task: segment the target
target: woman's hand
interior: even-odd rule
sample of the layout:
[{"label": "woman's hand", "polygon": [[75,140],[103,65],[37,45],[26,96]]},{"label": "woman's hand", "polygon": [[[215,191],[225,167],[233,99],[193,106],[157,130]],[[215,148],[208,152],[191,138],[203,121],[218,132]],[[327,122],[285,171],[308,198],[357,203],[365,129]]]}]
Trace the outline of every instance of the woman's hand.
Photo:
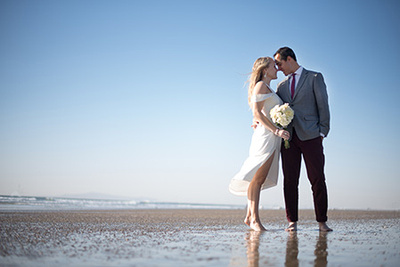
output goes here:
[{"label": "woman's hand", "polygon": [[288,140],[290,137],[290,133],[288,131],[280,129],[278,129],[275,134],[280,137],[284,139],[284,140]]}]

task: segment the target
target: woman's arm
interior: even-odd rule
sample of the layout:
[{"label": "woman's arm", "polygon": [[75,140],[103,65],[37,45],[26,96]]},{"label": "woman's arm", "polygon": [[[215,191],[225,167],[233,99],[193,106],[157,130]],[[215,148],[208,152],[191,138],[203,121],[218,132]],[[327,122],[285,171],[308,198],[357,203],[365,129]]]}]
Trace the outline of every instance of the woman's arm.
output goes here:
[{"label": "woman's arm", "polygon": [[[264,101],[256,102],[253,103],[253,121],[257,121],[257,122],[262,124],[264,127],[272,132],[276,135],[287,140],[288,140],[290,135],[289,132],[280,129],[275,126],[262,112],[264,106],[265,100]],[[254,94],[264,94],[272,92],[263,84],[259,82],[260,83],[257,83],[254,89]]]},{"label": "woman's arm", "polygon": [[275,133],[275,132],[280,129],[276,127],[262,112],[262,110],[264,106],[265,100],[263,101],[253,103],[253,114],[254,120],[260,123],[266,128],[272,132]]}]

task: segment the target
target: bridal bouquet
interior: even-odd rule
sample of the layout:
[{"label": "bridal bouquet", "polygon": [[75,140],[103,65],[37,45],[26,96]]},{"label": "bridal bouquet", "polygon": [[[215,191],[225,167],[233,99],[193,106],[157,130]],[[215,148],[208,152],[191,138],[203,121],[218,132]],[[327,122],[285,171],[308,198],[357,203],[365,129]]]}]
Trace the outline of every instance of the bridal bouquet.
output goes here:
[{"label": "bridal bouquet", "polygon": [[[290,123],[293,119],[294,115],[294,112],[287,102],[286,104],[281,105],[277,105],[270,110],[270,115],[273,122],[274,123],[280,128],[286,129],[286,128]],[[286,149],[290,147],[289,145],[289,141],[285,139],[284,144],[284,145]]]}]

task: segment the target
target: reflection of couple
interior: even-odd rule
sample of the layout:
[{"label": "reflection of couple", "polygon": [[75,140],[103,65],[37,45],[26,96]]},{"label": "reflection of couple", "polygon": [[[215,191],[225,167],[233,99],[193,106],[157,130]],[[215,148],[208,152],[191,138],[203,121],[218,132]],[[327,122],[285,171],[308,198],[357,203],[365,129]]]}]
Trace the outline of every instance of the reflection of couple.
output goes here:
[{"label": "reflection of couple", "polygon": [[[296,231],[298,218],[298,188],[302,155],[307,169],[308,178],[312,186],[315,212],[320,231],[332,231],[326,224],[328,205],[324,171],[324,157],[322,139],[328,135],[330,118],[327,92],[322,74],[307,70],[300,66],[292,49],[283,46],[274,54],[275,60],[269,57],[258,58],[253,67],[249,82],[248,100],[253,112],[255,127],[250,148],[250,153],[239,172],[231,181],[229,188],[232,193],[238,195],[247,195],[248,205],[245,221],[253,230],[260,231],[265,230],[260,220],[258,209],[259,205],[260,191],[276,185],[278,177],[279,154],[281,151],[284,180],[284,192],[287,218],[289,222],[288,231]],[[270,111],[275,105],[280,105],[287,102],[294,111],[294,117],[287,130],[280,129],[271,122]],[[270,81],[277,78],[277,70],[281,71],[288,77],[278,85],[276,93],[270,88]],[[290,146],[287,150],[283,145],[282,139],[289,140]]]},{"label": "reflection of couple", "polygon": [[[260,255],[259,251],[260,241],[260,236],[262,232],[258,231],[253,231],[246,233],[247,247],[247,256],[248,266],[259,266]],[[299,266],[299,261],[298,257],[299,251],[297,232],[291,232],[288,236],[286,245],[286,249],[285,266],[291,266],[295,267]],[[314,266],[327,266],[328,261],[327,259],[328,255],[327,250],[328,248],[327,243],[327,232],[323,232],[321,231],[317,239],[315,246],[314,253],[315,257],[314,262]]]}]

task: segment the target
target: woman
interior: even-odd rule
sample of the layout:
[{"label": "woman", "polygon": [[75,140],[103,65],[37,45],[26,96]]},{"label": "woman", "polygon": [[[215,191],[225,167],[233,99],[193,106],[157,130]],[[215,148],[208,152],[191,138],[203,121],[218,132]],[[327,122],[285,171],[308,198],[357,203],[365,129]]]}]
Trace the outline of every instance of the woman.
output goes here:
[{"label": "woman", "polygon": [[254,120],[256,124],[251,143],[249,155],[238,174],[237,173],[231,181],[229,187],[230,192],[237,195],[247,195],[248,201],[247,214],[244,222],[255,231],[266,231],[260,220],[258,208],[259,208],[260,191],[267,188],[277,185],[279,162],[279,156],[282,139],[288,140],[290,135],[287,131],[278,128],[272,122],[269,114],[271,109],[276,105],[282,105],[281,100],[270,87],[270,81],[277,78],[277,70],[273,59],[269,57],[262,57],[255,61],[249,81],[248,96],[249,105],[252,108]]}]

